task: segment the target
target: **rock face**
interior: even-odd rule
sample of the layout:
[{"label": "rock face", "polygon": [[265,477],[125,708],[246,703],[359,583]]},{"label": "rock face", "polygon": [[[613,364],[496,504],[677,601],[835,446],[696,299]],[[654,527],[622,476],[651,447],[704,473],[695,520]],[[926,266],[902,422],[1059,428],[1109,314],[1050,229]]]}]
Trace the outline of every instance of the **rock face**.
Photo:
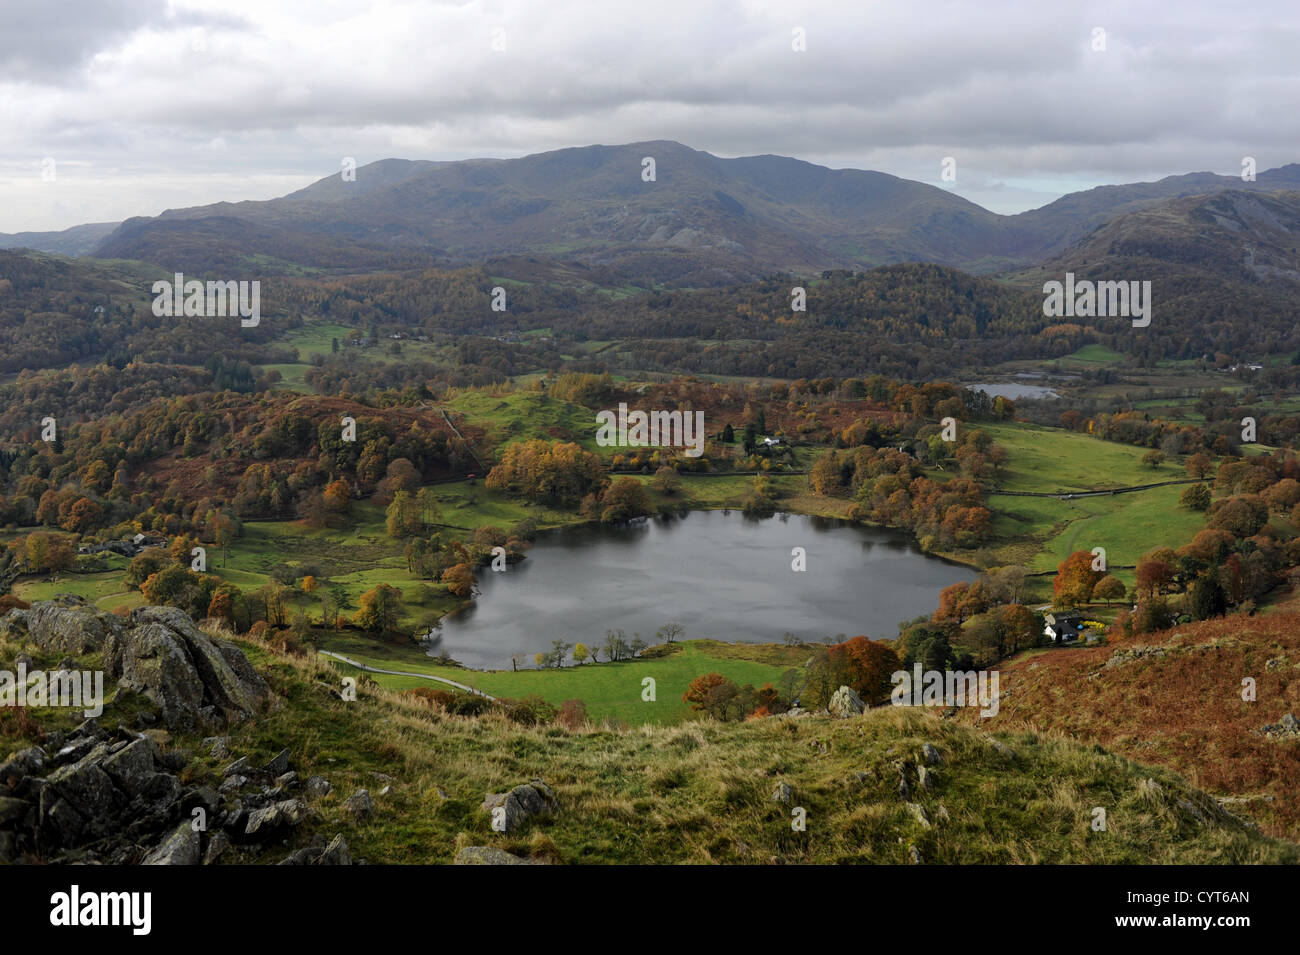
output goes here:
[{"label": "rock face", "polygon": [[832,696],[827,706],[830,715],[842,718],[846,718],[862,714],[865,709],[865,704],[857,693],[851,688],[847,686],[841,686]]},{"label": "rock face", "polygon": [[[481,806],[492,818],[493,830],[503,832],[513,832],[530,817],[552,814],[557,805],[554,792],[538,778],[531,783],[518,786],[506,793],[489,794]],[[505,811],[497,813],[498,808]]]},{"label": "rock face", "polygon": [[[120,728],[110,733],[89,719],[71,734],[49,733],[45,746],[20,750],[0,766],[0,865],[21,862],[193,865],[214,862],[236,844],[255,850],[269,841],[283,841],[314,814],[308,805],[297,798],[283,798],[275,788],[236,793],[237,787],[183,784],[178,774],[187,764],[186,758],[175,752],[164,753],[153,738]],[[341,837],[330,843],[312,844],[303,858],[308,864],[350,865],[352,861]],[[271,781],[268,770],[247,769],[249,777],[238,774],[227,777],[263,785]],[[269,763],[271,771],[286,763],[287,753]]]},{"label": "rock face", "polygon": [[171,730],[186,731],[238,721],[254,714],[272,698],[268,687],[236,646],[206,636],[181,609],[166,607],[145,607],[137,610],[127,619],[93,609],[78,597],[64,596],[35,604],[28,610],[11,610],[0,622],[0,634],[24,634],[49,653],[78,654],[101,651],[107,675],[121,687],[144,695],[159,707],[163,723]]}]

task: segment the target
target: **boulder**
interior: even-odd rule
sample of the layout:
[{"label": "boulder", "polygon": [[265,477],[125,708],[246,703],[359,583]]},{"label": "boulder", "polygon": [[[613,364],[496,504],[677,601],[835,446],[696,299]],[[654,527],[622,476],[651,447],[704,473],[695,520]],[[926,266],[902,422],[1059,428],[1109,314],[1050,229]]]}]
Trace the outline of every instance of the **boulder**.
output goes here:
[{"label": "boulder", "polygon": [[45,652],[77,656],[99,650],[113,637],[121,633],[123,626],[122,619],[112,614],[100,612],[80,598],[67,595],[60,595],[51,600],[34,603],[26,613],[25,624],[29,636],[36,645]]},{"label": "boulder", "polygon": [[305,793],[308,798],[313,799],[320,798],[326,795],[331,791],[332,787],[328,780],[321,776],[317,775],[313,775],[306,780],[305,787]]},{"label": "boulder", "polygon": [[340,833],[334,837],[312,864],[317,865],[351,865],[352,861],[346,843]]},{"label": "boulder", "polygon": [[265,681],[244,660],[242,666],[233,666],[231,649],[242,658],[237,648],[224,649],[202,632],[184,612],[175,608],[154,606],[137,609],[131,617],[132,626],[108,637],[103,651],[108,673],[117,679],[120,687],[143,694],[161,708],[163,721],[169,729],[189,730],[204,726],[220,725],[249,717],[271,696]]},{"label": "boulder", "polygon": [[931,765],[939,765],[943,760],[942,754],[937,747],[927,741],[922,747],[922,758],[925,763]]},{"label": "boulder", "polygon": [[[515,830],[531,817],[551,814],[556,807],[556,800],[552,790],[539,779],[531,783],[518,786],[506,793],[489,794],[482,804],[482,808],[490,814],[494,831],[510,832]],[[501,808],[505,812],[496,812]]]},{"label": "boulder", "polygon": [[263,767],[263,772],[272,777],[278,777],[283,775],[288,772],[290,766],[288,749],[284,749]]},{"label": "boulder", "polygon": [[201,838],[199,833],[194,831],[188,820],[177,826],[160,845],[148,854],[142,861],[142,865],[198,865],[201,860]]},{"label": "boulder", "polygon": [[793,799],[793,788],[787,783],[783,781],[778,783],[771,796],[771,800],[785,804],[790,804]]},{"label": "boulder", "polygon": [[368,818],[374,811],[374,803],[367,790],[360,789],[345,801],[344,807],[358,823]]},{"label": "boulder", "polygon": [[827,706],[829,712],[833,717],[846,718],[859,715],[864,712],[866,707],[859,695],[851,688],[847,686],[841,686],[832,696]]},{"label": "boulder", "polygon": [[251,839],[265,839],[285,829],[294,827],[300,824],[309,811],[305,805],[295,798],[276,802],[267,807],[256,809],[249,813],[244,835]]},{"label": "boulder", "polygon": [[454,865],[527,865],[536,864],[529,860],[520,858],[497,848],[480,846],[466,846],[457,851],[453,861]]},{"label": "boulder", "polygon": [[207,637],[181,609],[157,606],[138,609],[127,619],[98,610],[78,597],[65,595],[35,603],[27,611],[10,611],[0,622],[0,635],[25,635],[43,651],[69,658],[101,652],[105,671],[121,688],[144,695],[160,708],[163,723],[170,729],[186,731],[246,718],[255,712],[271,698],[270,689],[235,645]]}]

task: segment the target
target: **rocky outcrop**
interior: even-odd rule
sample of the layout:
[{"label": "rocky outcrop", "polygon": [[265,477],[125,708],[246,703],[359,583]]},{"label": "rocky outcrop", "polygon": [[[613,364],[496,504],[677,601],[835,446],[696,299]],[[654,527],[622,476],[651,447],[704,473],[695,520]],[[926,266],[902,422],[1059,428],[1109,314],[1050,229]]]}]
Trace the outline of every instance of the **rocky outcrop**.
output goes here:
[{"label": "rocky outcrop", "polygon": [[1276,723],[1266,725],[1260,729],[1267,737],[1278,739],[1292,739],[1300,736],[1300,722],[1292,713],[1287,713]]},{"label": "rocky outcrop", "polygon": [[241,720],[257,712],[272,699],[269,688],[236,645],[209,637],[180,609],[156,606],[137,609],[128,619],[98,611],[79,598],[67,595],[34,604],[28,610],[11,610],[0,622],[0,635],[24,635],[46,653],[78,655],[101,652],[106,673],[120,688],[144,695],[158,707],[162,723],[169,729],[187,731]]},{"label": "rocky outcrop", "polygon": [[[287,751],[280,754],[260,769],[251,768],[249,759],[235,760],[222,784],[210,776],[187,786],[179,774],[191,763],[185,754],[164,751],[153,737],[120,728],[110,732],[89,719],[70,734],[50,733],[42,746],[19,750],[0,766],[0,863],[39,862],[174,865],[212,864],[234,847],[257,854],[265,844],[280,844],[316,814],[303,800],[285,795],[297,774],[291,769],[272,779],[270,773],[291,763]],[[304,864],[339,865],[352,863],[341,837],[330,843],[312,842],[302,860]]]}]

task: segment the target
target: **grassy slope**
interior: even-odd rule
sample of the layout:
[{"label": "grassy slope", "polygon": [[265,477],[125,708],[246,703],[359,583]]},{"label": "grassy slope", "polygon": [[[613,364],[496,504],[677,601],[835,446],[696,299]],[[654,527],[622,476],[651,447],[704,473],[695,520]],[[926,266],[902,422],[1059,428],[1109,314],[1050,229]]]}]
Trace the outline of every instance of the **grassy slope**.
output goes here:
[{"label": "grassy slope", "polygon": [[[567,863],[834,863],[907,863],[913,845],[927,863],[1295,862],[1296,846],[1264,839],[1225,820],[1199,826],[1177,800],[1207,803],[1168,770],[1152,769],[1063,738],[1003,734],[1015,756],[1000,755],[986,734],[921,711],[888,707],[852,721],[815,717],[620,729],[603,726],[525,728],[493,716],[477,719],[451,717],[406,695],[363,685],[356,702],[340,702],[320,684],[337,684],[337,672],[310,660],[293,659],[241,641],[285,703],[232,731],[232,751],[259,764],[287,746],[301,776],[320,772],[334,784],[331,794],[314,804],[319,814],[297,837],[343,832],[354,855],[373,863],[448,862],[459,845],[492,845],[544,861]],[[508,835],[492,833],[483,797],[539,776],[558,794],[559,812]],[[943,753],[934,788],[911,796],[933,824],[927,828],[897,792],[897,760],[916,760],[925,741]],[[376,796],[376,813],[359,826],[348,818],[342,802],[361,786]],[[203,756],[185,772],[193,781],[219,769],[218,762]],[[289,849],[278,845],[255,860],[233,853],[230,861],[278,861]],[[807,811],[807,832],[791,830],[791,805]],[[1108,809],[1108,831],[1090,830],[1095,806]],[[770,798],[780,781],[794,789],[789,807]],[[196,753],[198,738],[168,739],[169,747]],[[0,754],[26,744],[0,734]],[[103,720],[111,727],[122,712],[111,705]],[[378,795],[385,781],[377,773],[393,777],[391,793]],[[4,646],[0,653],[7,660],[19,648]]]},{"label": "grassy slope", "polygon": [[[1142,554],[1160,545],[1182,546],[1204,527],[1205,517],[1177,506],[1183,487],[1176,485],[1126,494],[1069,500],[992,495],[988,499],[999,544],[993,548],[1004,562],[1020,563],[1035,571],[1052,570],[1073,551],[1105,547],[1109,566],[1132,567]],[[1144,450],[1097,439],[1079,433],[1018,423],[981,426],[1009,451],[1009,461],[999,485],[1001,490],[1050,493],[1132,486],[1186,477],[1172,461],[1155,470],[1140,463]],[[1117,570],[1118,576],[1131,584],[1131,572]]]},{"label": "grassy slope", "polygon": [[[1055,731],[1098,742],[1132,758],[1169,767],[1214,794],[1245,800],[1238,810],[1261,822],[1266,832],[1300,839],[1300,741],[1267,738],[1258,730],[1289,712],[1300,714],[1300,600],[1293,597],[1257,617],[1236,616],[1187,625],[1112,646],[1022,655],[1000,666],[1003,699],[998,716],[977,722],[988,729]],[[1257,683],[1256,702],[1241,699],[1242,678],[1251,676]],[[1136,646],[1157,647],[1163,654],[1126,659],[1122,654]],[[1116,664],[1105,666],[1115,653],[1120,655]]]}]

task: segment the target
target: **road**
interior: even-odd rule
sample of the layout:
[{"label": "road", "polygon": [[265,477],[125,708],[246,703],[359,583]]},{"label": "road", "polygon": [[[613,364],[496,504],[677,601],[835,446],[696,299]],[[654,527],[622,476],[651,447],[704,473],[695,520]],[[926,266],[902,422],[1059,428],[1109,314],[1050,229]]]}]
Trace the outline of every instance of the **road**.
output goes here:
[{"label": "road", "polygon": [[427,674],[407,671],[400,671],[376,668],[359,662],[340,654],[328,651],[320,650],[318,653],[341,661],[367,672],[414,677],[446,684],[494,702],[500,702],[495,698],[471,686],[448,679]]}]

